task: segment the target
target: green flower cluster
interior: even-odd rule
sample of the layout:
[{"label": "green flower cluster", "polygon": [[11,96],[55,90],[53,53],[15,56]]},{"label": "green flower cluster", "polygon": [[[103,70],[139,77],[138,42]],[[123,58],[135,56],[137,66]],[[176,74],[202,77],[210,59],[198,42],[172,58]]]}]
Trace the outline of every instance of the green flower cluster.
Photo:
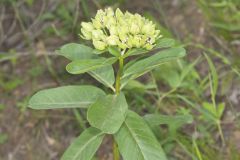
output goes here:
[{"label": "green flower cluster", "polygon": [[134,48],[144,48],[150,51],[155,45],[156,40],[161,37],[160,30],[157,30],[155,24],[151,21],[145,18],[138,14],[132,14],[128,12],[122,13],[120,9],[118,9],[114,12],[111,8],[108,8],[104,10],[98,10],[96,16],[92,20],[92,22],[82,22],[81,25],[82,26],[81,31],[82,33],[81,38],[88,40],[92,40],[94,47],[99,50],[103,50],[110,46],[116,46],[124,50]]}]

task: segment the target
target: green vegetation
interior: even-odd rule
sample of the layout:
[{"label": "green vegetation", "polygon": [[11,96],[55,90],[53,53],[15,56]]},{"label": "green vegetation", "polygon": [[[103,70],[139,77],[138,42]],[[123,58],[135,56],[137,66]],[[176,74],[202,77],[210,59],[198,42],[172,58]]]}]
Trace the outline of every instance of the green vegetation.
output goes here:
[{"label": "green vegetation", "polygon": [[[95,160],[102,159],[119,159],[120,154],[125,159],[133,160],[142,152],[145,157],[141,159],[155,159],[145,153],[149,148],[158,155],[165,154],[169,160],[239,160],[240,126],[239,96],[240,76],[240,58],[239,54],[240,28],[240,8],[238,0],[199,0],[195,2],[188,0],[172,2],[168,1],[164,2],[139,0],[135,1],[117,0],[86,0],[66,1],[4,0],[0,2],[0,159],[16,158],[20,160],[30,159],[43,160],[58,159],[62,157],[69,160],[74,153],[78,153],[83,160],[91,157]],[[110,7],[140,14],[154,22],[163,37],[158,40],[156,47],[150,54],[146,48],[131,49],[122,56],[117,48],[110,46],[106,47],[101,51],[95,49],[91,42],[81,38],[81,22],[89,22],[99,9]],[[146,150],[144,145],[149,143],[143,140],[138,150],[131,150],[126,147],[132,148],[136,147],[135,139],[141,141],[141,136],[132,137],[127,130],[126,124],[138,134],[148,136],[155,148],[150,145]],[[120,58],[124,59],[123,70],[118,74]],[[57,108],[53,110],[34,110],[27,108],[29,100],[32,108],[39,109]],[[183,58],[174,58],[185,51],[181,48],[186,48],[187,55]],[[114,102],[115,97],[116,85],[121,92]],[[29,98],[37,92],[39,97],[30,100]],[[86,151],[84,147],[87,142],[91,148]],[[72,96],[79,104],[72,103]],[[107,113],[111,121],[104,119]],[[141,128],[147,128],[144,132],[140,132]],[[121,83],[115,83],[120,77]],[[124,118],[126,125],[121,125]],[[88,141],[91,137],[95,141]],[[111,133],[113,136],[104,136]],[[70,144],[70,148],[64,153]]]}]

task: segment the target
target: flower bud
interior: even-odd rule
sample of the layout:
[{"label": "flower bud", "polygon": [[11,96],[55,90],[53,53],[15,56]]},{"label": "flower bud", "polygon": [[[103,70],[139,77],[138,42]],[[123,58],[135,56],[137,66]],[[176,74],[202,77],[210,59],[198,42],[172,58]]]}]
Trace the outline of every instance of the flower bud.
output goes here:
[{"label": "flower bud", "polygon": [[125,19],[126,18],[130,19],[133,18],[133,16],[130,12],[126,11],[125,15]]},{"label": "flower bud", "polygon": [[102,41],[97,40],[93,40],[93,44],[96,49],[100,50],[104,50],[106,47],[107,46],[106,43],[105,43]]},{"label": "flower bud", "polygon": [[148,37],[146,35],[142,35],[141,38],[140,42],[140,46],[144,46],[147,42]]},{"label": "flower bud", "polygon": [[98,40],[104,39],[105,37],[105,36],[102,30],[98,29],[99,30],[94,30],[92,31],[92,35],[93,39]]},{"label": "flower bud", "polygon": [[113,17],[114,16],[114,12],[112,8],[108,7],[110,8],[108,8],[105,10],[107,17]]},{"label": "flower bud", "polygon": [[118,7],[115,12],[115,15],[117,19],[121,19],[124,15],[120,9]]},{"label": "flower bud", "polygon": [[99,19],[105,16],[107,14],[101,9],[99,10],[98,10],[96,15],[95,18],[95,19]]},{"label": "flower bud", "polygon": [[118,35],[120,40],[124,42],[126,42],[128,38],[127,34],[121,33]]},{"label": "flower bud", "polygon": [[111,26],[109,29],[110,35],[117,35],[118,34],[117,29],[117,27],[115,26]]},{"label": "flower bud", "polygon": [[138,25],[134,23],[132,23],[130,27],[130,33],[134,34],[138,34],[140,31],[140,29]]},{"label": "flower bud", "polygon": [[82,28],[86,31],[91,32],[94,28],[92,24],[93,23],[87,22],[89,23],[85,22],[82,22],[81,24]]},{"label": "flower bud", "polygon": [[133,37],[129,37],[127,40],[126,45],[127,43],[128,48],[132,48],[133,46]]},{"label": "flower bud", "polygon": [[148,24],[144,24],[142,28],[142,33],[145,34],[150,35],[154,35],[155,29],[154,25],[150,24],[152,23],[146,23]]},{"label": "flower bud", "polygon": [[108,37],[107,38],[106,40],[108,45],[117,45],[119,41],[119,39],[116,35],[112,35]]},{"label": "flower bud", "polygon": [[149,50],[153,49],[154,45],[147,43],[144,48],[148,50]]},{"label": "flower bud", "polygon": [[98,20],[96,19],[92,19],[93,26],[97,29],[99,29],[103,28],[103,24]]},{"label": "flower bud", "polygon": [[80,35],[83,39],[90,40],[92,37],[91,33],[82,28],[81,27],[81,31],[82,35]]},{"label": "flower bud", "polygon": [[122,35],[127,35],[129,32],[128,26],[124,25],[120,27],[117,27],[117,31],[120,37],[121,34]]},{"label": "flower bud", "polygon": [[104,17],[104,23],[107,28],[111,28],[112,26],[116,25],[116,20],[112,17]]},{"label": "flower bud", "polygon": [[128,47],[126,43],[128,41],[119,41],[117,45],[118,45],[118,47],[124,50],[125,49]]},{"label": "flower bud", "polygon": [[155,30],[154,37],[155,38],[157,38],[160,34],[160,30]]},{"label": "flower bud", "polygon": [[138,48],[141,47],[141,37],[137,35],[132,38],[132,42],[133,46]]}]

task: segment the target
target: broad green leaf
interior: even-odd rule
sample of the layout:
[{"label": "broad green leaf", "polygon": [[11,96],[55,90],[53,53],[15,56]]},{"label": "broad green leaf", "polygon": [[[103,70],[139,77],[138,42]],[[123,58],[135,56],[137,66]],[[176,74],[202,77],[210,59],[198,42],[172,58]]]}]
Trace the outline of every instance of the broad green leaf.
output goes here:
[{"label": "broad green leaf", "polygon": [[59,54],[73,61],[73,60],[77,60],[90,59],[94,57],[93,50],[93,49],[89,47],[82,44],[72,43],[68,43],[70,44],[67,44],[61,47],[58,53]]},{"label": "broad green leaf", "polygon": [[132,56],[141,54],[149,52],[150,51],[142,48],[134,48],[132,49],[131,49],[124,54],[123,57],[125,58],[129,56]]},{"label": "broad green leaf", "polygon": [[130,82],[126,85],[125,89],[130,90],[130,91],[135,89],[139,89],[140,90],[145,91],[147,88],[146,84],[144,84],[136,80],[133,80],[129,81]]},{"label": "broad green leaf", "polygon": [[164,142],[169,142],[173,140],[173,139],[177,137],[178,130],[184,125],[192,122],[193,120],[193,118],[189,115],[179,115],[171,116],[165,115],[152,114],[144,116],[144,118],[154,133],[156,137],[160,138],[161,137],[161,133],[160,135],[162,128],[159,126],[163,125],[167,125],[168,130],[167,134],[169,135],[164,139]]},{"label": "broad green leaf", "polygon": [[178,129],[178,128],[183,126],[184,124],[188,124],[193,122],[193,118],[190,114],[182,115],[169,116],[169,115],[152,114],[147,114],[149,115],[145,115],[144,118],[150,126],[156,126],[164,124],[168,125],[170,129],[171,128]]},{"label": "broad green leaf", "polygon": [[[96,55],[93,54],[100,54],[105,51],[102,51],[96,50],[84,45],[80,44],[73,43],[69,43],[60,48],[59,52],[58,53],[63,56],[64,56],[70,60],[74,61],[75,60],[86,60],[85,63],[87,60],[85,59],[101,59]],[[108,65],[110,66],[106,66],[87,72],[97,80],[102,83],[106,86],[111,88],[111,89],[115,88],[112,86],[115,80],[114,77],[114,72],[112,66]]]},{"label": "broad green leaf", "polygon": [[121,154],[124,160],[167,160],[167,159],[161,146],[150,129],[146,123],[140,116],[135,113],[129,110],[126,119],[120,129],[114,136],[118,145]]},{"label": "broad green leaf", "polygon": [[79,74],[94,70],[105,66],[113,64],[117,59],[114,57],[112,58],[107,58],[109,59],[104,58],[94,59],[89,59],[77,60],[70,63],[66,66],[66,69],[69,73],[74,74]]},{"label": "broad green leaf", "polygon": [[164,50],[157,53],[151,56],[138,61],[137,62],[133,64],[124,71],[124,77],[125,77],[132,74],[138,73],[142,73],[149,70],[153,69],[164,63],[184,56],[186,52],[184,48],[169,48],[171,49]]},{"label": "broad green leaf", "polygon": [[204,53],[204,55],[206,58],[210,68],[210,70],[212,82],[210,81],[212,87],[211,88],[212,96],[215,98],[217,92],[218,86],[218,75],[215,67],[212,61],[206,53]]},{"label": "broad green leaf", "polygon": [[110,88],[114,91],[116,90],[114,89],[113,85],[115,81],[114,71],[112,66],[110,65],[109,65],[99,68],[96,69],[88,72],[90,75],[100,82],[106,86]]},{"label": "broad green leaf", "polygon": [[45,109],[66,108],[86,108],[93,103],[100,97],[105,95],[105,93],[100,89],[92,86],[84,85],[82,86],[67,86],[59,87],[51,89],[46,89],[38,92],[32,96],[29,102],[28,106],[33,109]]},{"label": "broad green leaf", "polygon": [[87,129],[79,136],[79,137],[75,139],[68,149],[66,150],[61,159],[62,160],[92,160],[93,157],[95,153],[99,147],[102,142],[104,135],[101,131],[95,128],[91,127]]},{"label": "broad green leaf", "polygon": [[184,48],[171,48],[161,51],[157,52],[157,53],[147,58],[145,58],[136,62],[128,67],[129,68],[124,68],[124,74],[122,78],[122,86],[124,86],[129,80],[134,79],[157,67],[158,67],[163,64],[172,60],[182,57],[186,54],[186,52]]},{"label": "broad green leaf", "polygon": [[103,131],[104,133],[113,134],[117,132],[125,119],[128,106],[125,97],[123,93],[118,94],[120,95],[109,95],[105,97],[100,98],[93,104],[89,107],[87,114],[87,118],[91,126],[95,127]]},{"label": "broad green leaf", "polygon": [[157,40],[156,45],[154,48],[155,49],[162,48],[166,48],[171,47],[175,44],[175,40],[170,38],[159,38],[161,39]]}]

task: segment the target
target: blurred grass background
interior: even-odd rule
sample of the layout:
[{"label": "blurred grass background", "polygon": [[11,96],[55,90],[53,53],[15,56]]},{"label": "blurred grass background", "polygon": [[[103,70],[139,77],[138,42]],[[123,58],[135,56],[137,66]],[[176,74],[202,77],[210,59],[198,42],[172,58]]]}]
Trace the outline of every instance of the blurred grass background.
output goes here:
[{"label": "blurred grass background", "polygon": [[[55,51],[62,45],[69,42],[86,43],[79,38],[80,26],[81,21],[86,21],[95,15],[97,9],[108,7],[119,8],[133,12],[137,12],[156,22],[162,32],[163,36],[173,38],[177,41],[177,45],[182,45],[187,48],[188,56],[184,59],[163,65],[157,69],[141,78],[128,84],[125,91],[128,96],[128,101],[133,109],[142,115],[155,112],[162,115],[163,123],[153,130],[167,153],[170,160],[240,160],[240,154],[240,38],[240,0],[147,0],[40,0],[0,0],[0,160],[58,160],[61,155],[72,139],[88,126],[84,110],[76,109],[72,110],[34,111],[26,108],[29,97],[37,90],[69,84],[88,84],[97,82],[87,75],[74,76],[67,74],[65,70],[66,60],[56,56]],[[111,160],[111,138],[106,138],[96,156],[100,160]],[[189,122],[192,116],[194,121]],[[213,89],[217,91],[215,95]]]}]

